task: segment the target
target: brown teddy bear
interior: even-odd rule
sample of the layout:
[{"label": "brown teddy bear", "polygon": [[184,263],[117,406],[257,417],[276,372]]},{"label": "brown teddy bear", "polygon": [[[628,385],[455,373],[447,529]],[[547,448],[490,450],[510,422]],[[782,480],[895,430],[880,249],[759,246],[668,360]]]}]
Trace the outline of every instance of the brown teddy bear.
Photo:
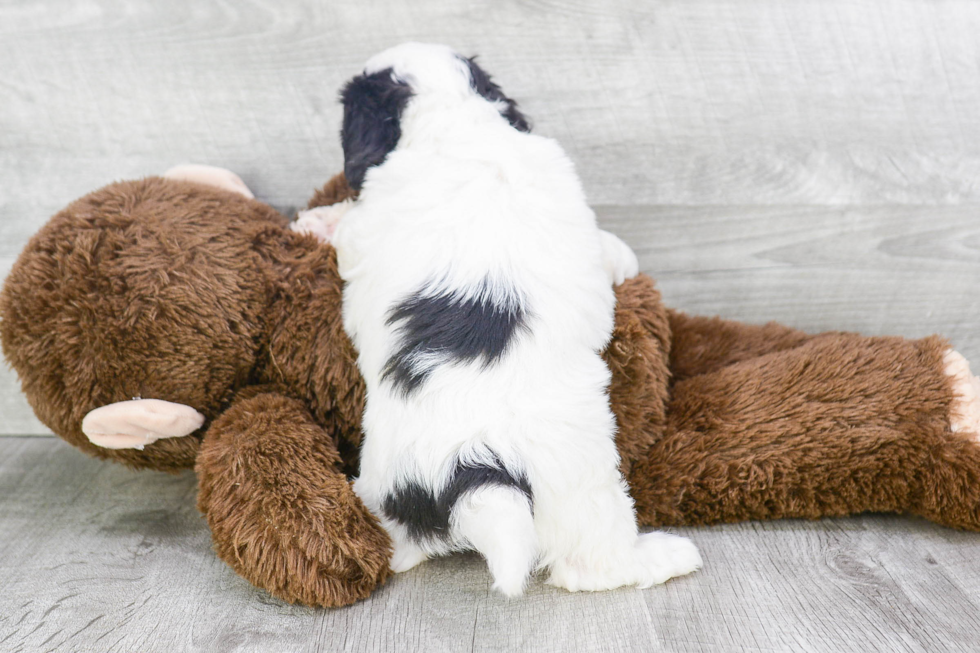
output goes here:
[{"label": "brown teddy bear", "polygon": [[[0,340],[37,416],[63,439],[92,455],[138,468],[172,471],[195,466],[199,481],[198,507],[207,516],[218,555],[249,581],[286,601],[338,607],[365,597],[389,576],[389,542],[385,532],[352,492],[349,477],[356,473],[364,390],[340,316],[341,284],[332,247],[289,230],[287,218],[255,199],[236,176],[219,169],[183,166],[162,177],[115,183],[71,203],[35,235],[15,264],[0,295]],[[980,384],[944,339],[869,338],[843,333],[809,335],[775,324],[756,326],[691,316],[665,308],[652,280],[642,274],[617,287],[616,327],[604,356],[613,373],[610,397],[619,425],[617,443],[642,525],[657,526],[884,511],[916,514],[948,526],[980,530]],[[353,194],[340,175],[318,191],[309,206],[329,205]]]}]

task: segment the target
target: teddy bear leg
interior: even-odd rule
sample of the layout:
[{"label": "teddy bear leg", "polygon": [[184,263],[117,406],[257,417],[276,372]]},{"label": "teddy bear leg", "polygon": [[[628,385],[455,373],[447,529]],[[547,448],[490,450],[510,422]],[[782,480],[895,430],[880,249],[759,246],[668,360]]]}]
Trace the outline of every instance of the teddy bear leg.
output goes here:
[{"label": "teddy bear leg", "polygon": [[761,325],[748,324],[714,317],[691,316],[679,311],[667,309],[672,341],[670,356],[670,368],[675,382],[693,376],[714,371],[731,364],[770,353],[794,348],[816,337],[836,336],[836,333],[813,335],[773,322]]},{"label": "teddy bear leg", "polygon": [[250,199],[254,199],[254,195],[238,175],[224,168],[195,164],[182,164],[169,169],[161,176],[166,178],[193,182],[216,187],[240,194]]},{"label": "teddy bear leg", "polygon": [[364,598],[389,577],[390,539],[375,517],[363,505],[340,469],[341,459],[332,438],[312,418],[302,402],[274,393],[264,393],[237,401],[212,423],[205,435],[196,468],[199,479],[198,506],[209,522],[217,555],[251,583],[286,601],[326,607],[344,606]]},{"label": "teddy bear leg", "polygon": [[750,519],[809,518],[845,515],[868,511],[914,513],[948,526],[980,530],[980,447],[970,421],[974,381],[944,340],[934,337],[915,341],[844,334],[813,339],[795,348],[747,360],[675,384],[664,434],[632,468],[629,479],[640,522],[651,525],[702,524]]}]

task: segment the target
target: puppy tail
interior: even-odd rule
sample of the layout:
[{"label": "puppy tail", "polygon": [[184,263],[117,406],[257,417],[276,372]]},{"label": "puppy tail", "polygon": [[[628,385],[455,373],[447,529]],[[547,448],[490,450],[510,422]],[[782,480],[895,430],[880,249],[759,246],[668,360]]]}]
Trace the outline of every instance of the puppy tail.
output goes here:
[{"label": "puppy tail", "polygon": [[493,588],[510,597],[521,595],[536,561],[538,548],[530,502],[528,496],[518,488],[510,485],[483,485],[460,497],[453,510],[454,531],[485,557],[494,580]]}]

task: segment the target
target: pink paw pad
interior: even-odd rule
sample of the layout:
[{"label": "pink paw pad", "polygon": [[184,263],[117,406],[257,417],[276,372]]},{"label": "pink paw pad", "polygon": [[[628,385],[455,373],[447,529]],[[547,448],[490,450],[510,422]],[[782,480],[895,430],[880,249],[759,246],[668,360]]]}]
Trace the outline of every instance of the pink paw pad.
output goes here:
[{"label": "pink paw pad", "polygon": [[954,400],[951,406],[950,421],[951,430],[955,433],[964,432],[974,434],[974,439],[980,440],[980,378],[974,376],[970,369],[968,361],[956,351],[949,350],[944,357],[945,372],[951,379],[954,395]]}]

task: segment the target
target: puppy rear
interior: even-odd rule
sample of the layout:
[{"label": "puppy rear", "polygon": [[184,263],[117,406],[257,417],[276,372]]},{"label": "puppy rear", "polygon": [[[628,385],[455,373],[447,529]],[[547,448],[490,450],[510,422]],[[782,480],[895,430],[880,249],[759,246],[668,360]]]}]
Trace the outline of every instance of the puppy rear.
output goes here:
[{"label": "puppy rear", "polygon": [[343,91],[345,171],[359,197],[337,227],[335,242],[345,287],[344,324],[357,348],[368,391],[361,473],[355,488],[368,507],[381,516],[395,543],[394,570],[402,572],[428,557],[462,549],[478,549],[487,559],[497,587],[506,594],[519,594],[536,563],[551,568],[551,582],[572,589],[603,589],[631,583],[652,584],[700,565],[696,550],[675,570],[662,561],[670,536],[639,544],[631,500],[626,493],[613,440],[615,425],[606,394],[610,374],[599,355],[613,329],[613,279],[635,271],[635,257],[617,238],[599,231],[571,163],[556,142],[529,134],[527,120],[473,60],[460,57],[444,46],[405,44],[374,57]]}]

